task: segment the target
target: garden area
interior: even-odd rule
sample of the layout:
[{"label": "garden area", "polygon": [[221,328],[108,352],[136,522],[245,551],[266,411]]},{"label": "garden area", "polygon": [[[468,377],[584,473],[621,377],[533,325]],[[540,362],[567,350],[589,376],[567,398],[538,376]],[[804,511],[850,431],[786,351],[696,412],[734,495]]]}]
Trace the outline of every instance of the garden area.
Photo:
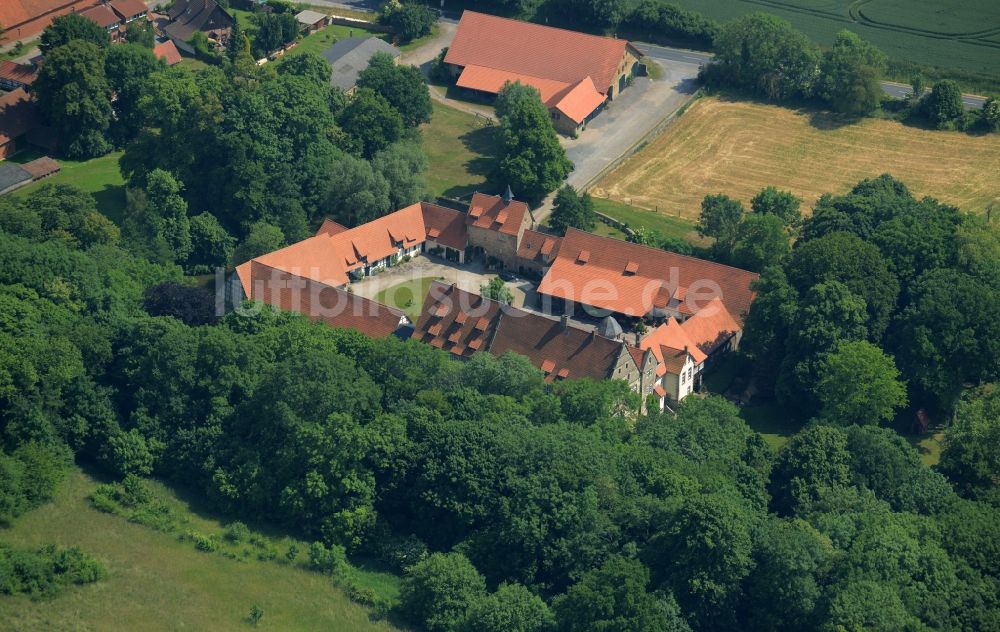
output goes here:
[{"label": "garden area", "polygon": [[378,293],[374,299],[378,302],[402,310],[414,323],[420,315],[424,299],[431,284],[438,277],[424,277],[406,281],[402,283],[386,288]]}]

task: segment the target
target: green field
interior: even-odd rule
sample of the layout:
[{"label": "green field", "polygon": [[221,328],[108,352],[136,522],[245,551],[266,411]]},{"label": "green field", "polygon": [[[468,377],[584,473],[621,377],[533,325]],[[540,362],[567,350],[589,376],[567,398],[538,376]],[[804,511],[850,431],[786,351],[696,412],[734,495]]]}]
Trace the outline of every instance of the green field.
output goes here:
[{"label": "green field", "polygon": [[[626,224],[631,228],[644,228],[652,232],[657,232],[666,237],[682,238],[693,243],[700,243],[693,221],[682,218],[652,212],[610,199],[593,197],[594,207],[596,211]],[[624,234],[600,222],[595,233],[605,235],[618,237]]]},{"label": "green field", "polygon": [[434,101],[432,120],[421,127],[423,148],[429,161],[427,177],[433,194],[455,197],[490,188],[488,180],[493,168],[493,157],[496,153],[497,131],[496,126],[487,126],[474,115],[441,104]]},{"label": "green field", "polygon": [[405,312],[410,319],[415,322],[420,315],[424,299],[432,282],[437,278],[435,277],[425,277],[407,281],[387,288],[379,292],[375,298],[377,302],[397,308]]},{"label": "green field", "polygon": [[[125,200],[124,181],[119,170],[118,161],[123,152],[111,152],[101,157],[85,161],[59,160],[61,172],[18,190],[12,195],[24,195],[46,184],[70,184],[90,193],[96,198],[99,210],[117,224],[121,223],[125,208]],[[16,156],[12,161],[25,162],[39,156],[27,152]]]},{"label": "green field", "polygon": [[368,35],[375,35],[384,39],[389,37],[385,34],[377,34],[363,29],[338,25],[331,25],[311,34],[299,41],[297,45],[285,54],[290,56],[299,55],[310,52],[319,54],[338,40],[350,37],[360,37]]},{"label": "green field", "polygon": [[1000,2],[991,0],[676,0],[677,4],[720,21],[726,21],[753,11],[765,11],[786,19],[821,45],[829,46],[838,30],[849,29],[877,45],[891,58],[946,69],[954,69],[979,75],[978,81],[973,77],[965,77],[967,85],[997,86],[1000,81]]},{"label": "green field", "polygon": [[[45,543],[79,547],[96,557],[108,570],[108,578],[93,585],[70,589],[51,601],[36,601],[24,596],[0,596],[0,627],[4,630],[244,630],[251,627],[245,618],[255,603],[265,612],[259,627],[272,630],[394,630],[387,622],[373,620],[369,611],[350,601],[326,576],[274,561],[236,561],[217,554],[197,551],[192,544],[92,508],[86,497],[98,483],[80,470],[73,470],[52,502],[19,518],[12,528],[0,529],[0,540],[19,546],[38,546]],[[199,533],[222,533],[222,523],[195,513],[162,486],[155,485],[156,495],[179,509]],[[366,584],[379,583],[369,577]]]}]

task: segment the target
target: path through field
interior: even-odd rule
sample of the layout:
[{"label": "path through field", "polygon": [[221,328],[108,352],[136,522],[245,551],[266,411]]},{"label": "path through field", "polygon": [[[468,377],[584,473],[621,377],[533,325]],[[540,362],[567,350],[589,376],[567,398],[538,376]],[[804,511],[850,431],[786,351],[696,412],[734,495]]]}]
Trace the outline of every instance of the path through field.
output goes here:
[{"label": "path through field", "polygon": [[670,129],[597,184],[592,193],[600,198],[606,196],[674,216],[696,217],[705,194],[725,193],[748,204],[751,197],[764,186],[773,185],[801,196],[807,210],[823,192],[843,193],[860,180],[887,172],[904,181],[917,196],[930,195],[968,211],[983,212],[990,203],[1000,204],[1000,135],[973,136],[962,133],[918,129],[890,121],[871,119],[843,126],[829,115],[754,103],[729,101],[713,97],[698,100]]}]

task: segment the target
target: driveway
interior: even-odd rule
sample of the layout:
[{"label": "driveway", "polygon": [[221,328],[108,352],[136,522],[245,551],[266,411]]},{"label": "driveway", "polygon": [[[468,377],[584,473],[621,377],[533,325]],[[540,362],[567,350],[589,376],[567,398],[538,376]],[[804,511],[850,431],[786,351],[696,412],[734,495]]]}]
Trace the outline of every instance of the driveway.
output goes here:
[{"label": "driveway", "polygon": [[[637,77],[631,87],[627,88],[598,115],[576,139],[563,138],[562,143],[575,167],[567,179],[568,183],[580,190],[588,188],[596,177],[611,163],[638,143],[664,119],[691,99],[697,88],[696,81],[699,65],[692,62],[653,58],[663,71],[663,77],[654,81],[647,77]],[[541,224],[551,212],[551,205],[554,195],[550,195],[534,213],[536,220]]]}]

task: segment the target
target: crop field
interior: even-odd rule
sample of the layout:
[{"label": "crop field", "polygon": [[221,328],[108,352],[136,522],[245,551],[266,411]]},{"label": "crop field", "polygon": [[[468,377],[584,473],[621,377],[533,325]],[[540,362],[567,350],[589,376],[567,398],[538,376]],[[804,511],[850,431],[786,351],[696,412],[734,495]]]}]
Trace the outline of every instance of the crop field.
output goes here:
[{"label": "crop field", "polygon": [[821,112],[805,112],[757,103],[729,101],[714,97],[697,100],[677,123],[597,184],[592,193],[596,196],[609,196],[668,216],[696,218],[705,194],[725,193],[749,205],[749,200],[762,188],[771,184],[799,195],[807,212],[822,193],[842,194],[860,180],[887,172],[904,181],[917,196],[929,195],[968,211],[983,212],[990,203],[1000,202],[1000,141],[995,135],[973,136],[962,133],[924,130],[881,119],[867,119],[859,123],[841,126],[836,118]]},{"label": "crop field", "polygon": [[781,16],[822,45],[829,45],[838,31],[848,29],[877,45],[892,58],[940,68],[953,68],[983,75],[1000,76],[1000,2],[994,0],[676,0],[679,5],[721,21],[727,21],[740,15],[759,10]]}]

